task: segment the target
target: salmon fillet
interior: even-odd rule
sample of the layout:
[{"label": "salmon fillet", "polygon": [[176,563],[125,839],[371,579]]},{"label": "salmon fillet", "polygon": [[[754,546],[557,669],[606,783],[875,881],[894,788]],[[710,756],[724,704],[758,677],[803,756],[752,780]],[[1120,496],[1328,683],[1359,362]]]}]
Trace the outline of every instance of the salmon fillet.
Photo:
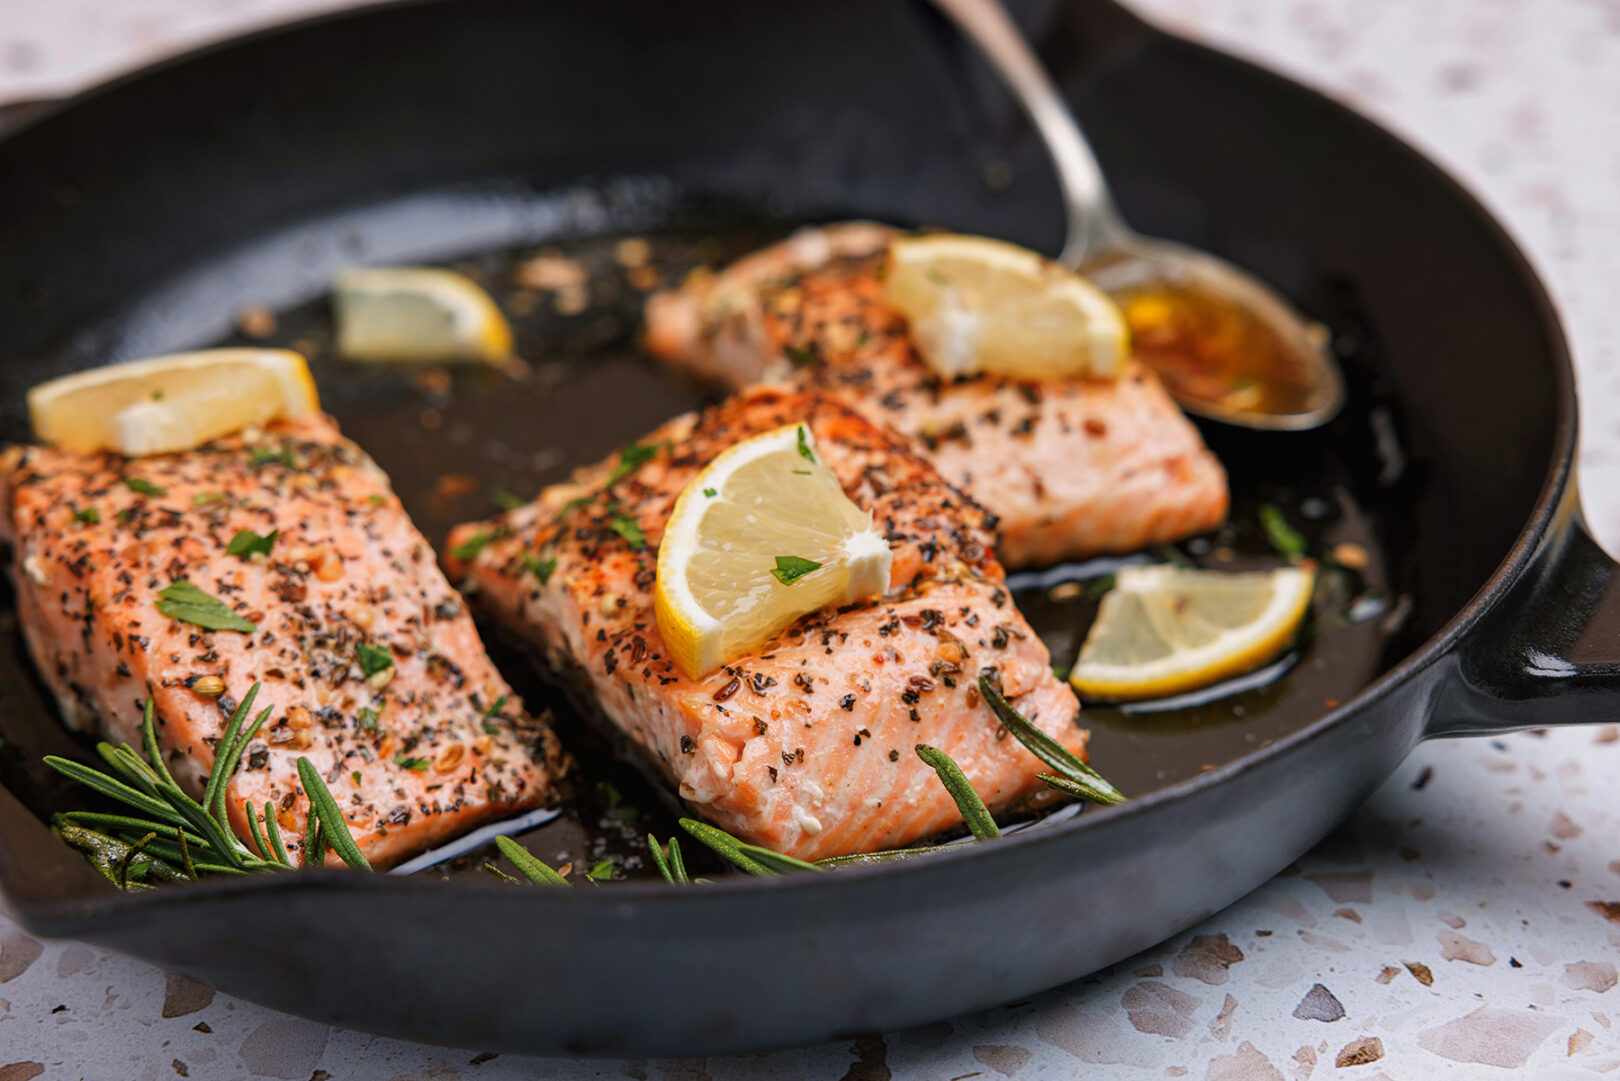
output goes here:
[{"label": "salmon fillet", "polygon": [[698,273],[677,289],[653,295],[646,306],[646,344],[651,353],[674,366],[733,388],[768,379],[836,394],[872,420],[916,441],[916,453],[999,518],[998,553],[1008,566],[1036,565],[1148,547],[1214,528],[1227,516],[1228,494],[1224,470],[1152,372],[1133,362],[1119,380],[1022,381],[990,375],[943,381],[919,358],[903,317],[885,303],[880,273],[884,250],[897,231],[868,223],[851,223],[802,231],[715,274]]},{"label": "salmon fillet", "polygon": [[[138,747],[143,701],[153,697],[160,746],[178,783],[200,796],[224,723],[254,682],[262,684],[253,710],[274,709],[227,789],[231,825],[251,848],[243,802],[272,803],[291,851],[300,846],[308,807],[295,764],[307,755],[331,788],[361,849],[375,866],[390,865],[473,827],[549,801],[562,759],[550,731],[529,715],[487,658],[468,612],[376,465],[324,416],[275,424],[260,435],[233,436],[181,454],[136,459],[31,447],[10,450],[0,468],[5,501],[3,530],[13,547],[17,609],[33,659],[71,726]],[[254,625],[252,632],[209,628],[160,613],[160,593],[179,580],[190,583]],[[275,537],[268,556],[227,554],[232,537],[241,529]]]},{"label": "salmon fillet", "polygon": [[[479,602],[540,647],[553,668],[585,683],[608,720],[671,782],[694,812],[747,840],[808,860],[903,845],[961,824],[956,807],[934,774],[912,751],[917,743],[933,744],[955,758],[991,809],[1003,809],[1045,790],[1035,776],[1044,766],[1001,728],[975,686],[980,672],[998,681],[1017,709],[1078,754],[1087,743],[1074,694],[1051,670],[1047,650],[1015,609],[990,546],[989,516],[889,434],[826,395],[761,387],[700,413],[676,417],[647,438],[659,451],[636,467],[617,456],[541,493],[536,501],[488,522],[459,526],[450,539],[452,553],[478,549],[470,561],[452,560],[452,573],[470,575]],[[889,590],[881,599],[808,615],[758,650],[698,680],[685,679],[667,656],[652,613],[657,549],[675,500],[701,467],[738,440],[800,421],[810,426],[821,454],[857,505],[870,510],[894,551]]]}]

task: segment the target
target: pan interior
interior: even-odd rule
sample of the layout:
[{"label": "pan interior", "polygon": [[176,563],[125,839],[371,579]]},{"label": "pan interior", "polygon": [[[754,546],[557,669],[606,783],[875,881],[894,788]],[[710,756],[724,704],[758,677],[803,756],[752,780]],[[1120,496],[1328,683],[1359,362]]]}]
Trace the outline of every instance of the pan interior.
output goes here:
[{"label": "pan interior", "polygon": [[[547,193],[465,188],[347,211],[268,236],[162,284],[30,373],[208,344],[273,344],[308,354],[326,407],[387,472],[420,530],[438,544],[454,524],[493,513],[492,492],[527,497],[717,393],[659,369],[636,349],[641,303],[648,290],[776,239],[803,222],[859,216],[852,208],[782,216],[757,204],[686,193],[668,180],[643,176]],[[1307,535],[1316,554],[1349,544],[1367,555],[1366,566],[1324,565],[1317,614],[1301,647],[1230,696],[1150,709],[1087,708],[1094,764],[1128,793],[1141,795],[1235,760],[1309,724],[1408,653],[1425,631],[1416,621],[1407,501],[1413,492],[1395,405],[1376,390],[1377,346],[1353,330],[1367,324],[1355,290],[1345,284],[1327,294],[1336,308],[1317,313],[1335,330],[1352,385],[1352,404],[1332,427],[1313,433],[1253,433],[1209,423],[1203,432],[1230,472],[1235,508],[1227,528],[1178,545],[1178,553],[1206,566],[1236,569],[1275,566],[1279,560],[1257,522],[1261,503],[1275,504]],[[520,363],[504,371],[351,364],[334,355],[325,286],[334,270],[353,263],[430,262],[453,266],[485,285],[512,319]],[[582,767],[564,817],[521,839],[546,860],[588,869],[611,857],[623,878],[647,875],[645,834],[670,835],[675,829],[669,797],[622,762],[579,704],[541,679],[533,657],[486,626],[496,661],[533,709],[548,707]],[[0,781],[40,816],[83,803],[38,765],[43,753],[86,753],[60,726],[48,697],[30,670],[8,592],[0,598],[0,666],[8,707],[0,716]],[[1073,586],[1109,573],[1119,561],[1098,560],[1014,575],[1018,601],[1061,665],[1071,662],[1096,607],[1093,592]],[[583,292],[532,290],[517,284],[517,265],[540,254],[575,262],[589,272]],[[8,442],[27,437],[13,409],[1,433]],[[451,873],[481,874],[482,853],[457,862]]]}]

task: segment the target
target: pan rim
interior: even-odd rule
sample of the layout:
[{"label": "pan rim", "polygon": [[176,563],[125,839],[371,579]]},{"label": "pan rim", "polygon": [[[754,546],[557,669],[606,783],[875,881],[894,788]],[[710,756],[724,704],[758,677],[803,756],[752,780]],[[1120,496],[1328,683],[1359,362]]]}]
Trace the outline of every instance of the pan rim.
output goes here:
[{"label": "pan rim", "polygon": [[[1017,831],[990,845],[961,845],[961,850],[892,866],[847,868],[829,876],[797,875],[768,880],[728,874],[697,894],[655,879],[614,884],[612,900],[639,904],[684,904],[757,894],[792,899],[802,891],[831,889],[824,879],[854,884],[921,874],[968,859],[991,871],[996,855],[1067,843],[1126,815],[1141,817],[1158,813],[1299,750],[1396,691],[1446,655],[1525,573],[1552,527],[1573,482],[1578,431],[1578,412],[1572,356],[1562,322],[1544,282],[1512,234],[1474,191],[1401,136],[1316,89],[1253,63],[1137,19],[1141,34],[1159,38],[1285,93],[1305,96],[1376,139],[1428,175],[1469,211],[1508,261],[1532,303],[1551,364],[1555,395],[1552,452],[1533,506],[1504,557],[1469,600],[1415,650],[1338,705],[1297,730],[1211,770],[1113,807],[1095,807],[1052,828]],[[421,876],[361,875],[326,870],[203,882],[138,893],[109,891],[35,903],[13,894],[7,897],[24,923],[44,934],[81,935],[110,918],[125,919],[246,894],[266,899],[311,889],[329,893],[357,890],[364,895],[414,895],[417,890],[453,891],[457,897],[509,896],[500,882],[430,880]],[[436,6],[450,0],[374,0],[353,8],[324,12],[204,44],[41,105],[0,138],[1,148],[53,119],[141,81],[204,58],[333,23],[370,17],[380,11]],[[583,890],[529,890],[525,905],[601,904],[606,900]]]}]

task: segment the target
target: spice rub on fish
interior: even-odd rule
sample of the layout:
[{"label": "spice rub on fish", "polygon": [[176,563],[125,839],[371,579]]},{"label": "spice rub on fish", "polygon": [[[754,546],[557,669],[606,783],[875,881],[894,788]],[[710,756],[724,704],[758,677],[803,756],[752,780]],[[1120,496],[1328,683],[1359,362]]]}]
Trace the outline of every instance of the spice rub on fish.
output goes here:
[{"label": "spice rub on fish", "polygon": [[874,421],[916,441],[915,451],[1000,519],[998,552],[1007,565],[1022,566],[1144,548],[1214,528],[1227,516],[1228,492],[1223,468],[1151,371],[1133,362],[1118,380],[1024,381],[989,374],[943,380],[917,355],[904,318],[885,303],[881,278],[884,250],[897,231],[867,222],[804,230],[715,274],[697,273],[678,289],[651,296],[646,307],[646,345],[654,355],[680,368],[734,387],[769,379],[836,394]]},{"label": "spice rub on fish", "polygon": [[276,423],[259,435],[228,437],[184,453],[142,459],[35,447],[11,449],[0,466],[4,531],[14,550],[18,612],[31,653],[71,726],[138,747],[142,703],[153,697],[159,746],[180,785],[200,795],[225,722],[255,681],[262,685],[253,709],[274,708],[227,789],[232,827],[252,847],[242,803],[272,804],[290,849],[299,847],[309,806],[295,764],[307,756],[329,785],[360,848],[374,865],[393,864],[463,831],[550,800],[561,757],[550,732],[527,714],[485,654],[464,604],[437,566],[431,549],[409,521],[382,471],[325,416]]},{"label": "spice rub on fish", "polygon": [[[540,647],[556,670],[582,677],[604,714],[678,790],[693,811],[746,840],[806,859],[900,846],[961,824],[956,805],[912,748],[926,742],[954,757],[991,809],[1004,809],[1042,791],[1039,761],[1004,732],[975,685],[985,673],[1029,719],[1079,754],[1087,743],[1074,694],[1051,670],[1047,651],[1014,606],[991,548],[990,516],[946,482],[897,438],[826,395],[759,387],[703,412],[674,419],[631,448],[493,521],[462,526],[451,537],[454,572],[471,576],[480,602]],[[696,680],[685,679],[670,660],[656,626],[653,603],[657,549],[676,498],[701,468],[730,445],[794,422],[808,424],[820,454],[856,504],[870,510],[894,551],[888,593],[879,599],[807,615],[753,653]]]}]

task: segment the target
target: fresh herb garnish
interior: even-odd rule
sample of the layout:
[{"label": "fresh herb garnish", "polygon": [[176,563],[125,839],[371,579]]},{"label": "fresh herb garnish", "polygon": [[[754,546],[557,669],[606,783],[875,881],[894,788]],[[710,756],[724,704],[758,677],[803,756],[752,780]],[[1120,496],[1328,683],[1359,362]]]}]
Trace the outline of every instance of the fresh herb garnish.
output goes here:
[{"label": "fresh herb garnish", "polygon": [[1119,804],[1127,799],[1119,790],[1074,754],[1025,718],[981,675],[978,682],[979,691],[1003,726],[1031,752],[1060,775],[1044,774],[1037,775],[1050,786],[1080,797],[1104,804]]},{"label": "fresh herb garnish", "polygon": [[1307,541],[1287,520],[1283,511],[1272,503],[1262,503],[1258,509],[1260,523],[1270,545],[1279,554],[1292,561],[1300,559],[1307,552]]},{"label": "fresh herb garnish", "polygon": [[703,488],[703,494],[707,497],[712,498],[717,495],[717,490],[713,488]]},{"label": "fresh herb garnish", "polygon": [[360,643],[356,649],[356,657],[363,674],[368,679],[377,673],[394,667],[394,660],[388,649],[376,646],[369,643]]},{"label": "fresh herb garnish", "polygon": [[1084,586],[1084,594],[1087,599],[1095,600],[1101,598],[1115,587],[1117,580],[1117,576],[1111,573],[1102,575],[1087,581]]},{"label": "fresh herb garnish", "polygon": [[126,524],[135,518],[135,511],[131,508],[126,507],[118,511],[116,517],[121,524]]},{"label": "fresh herb garnish", "polygon": [[795,475],[800,475],[809,476],[813,475],[813,472],[809,470],[800,470],[796,469],[791,472]]},{"label": "fresh herb garnish", "polygon": [[[157,743],[154,704],[149,698],[143,710],[141,755],[128,745],[99,744],[97,750],[109,769],[101,770],[55,756],[46,756],[45,763],[60,773],[124,805],[131,813],[65,812],[53,817],[53,830],[61,840],[82,851],[93,866],[121,889],[148,889],[152,883],[196,880],[201,874],[263,873],[295,867],[281,838],[273,802],[263,805],[263,822],[251,801],[243,804],[253,847],[238,838],[227,821],[226,802],[227,785],[252,741],[273,711],[268,707],[246,724],[259,684],[253,684],[223,729],[201,801],[191,798],[172,777]],[[367,867],[329,790],[307,758],[297,760],[301,782],[311,802],[310,818],[318,825],[320,836],[352,866]],[[318,862],[318,856],[306,848],[301,861],[307,866]]]},{"label": "fresh herb garnish", "polygon": [[291,451],[285,447],[277,447],[259,446],[253,452],[249,461],[249,467],[256,469],[274,463],[278,463],[290,468],[294,466],[294,461]]},{"label": "fresh herb garnish", "polygon": [[229,497],[224,491],[204,492],[195,494],[192,501],[193,508],[199,508],[227,501]]},{"label": "fresh herb garnish", "polygon": [[212,630],[228,630],[249,633],[255,631],[255,624],[233,611],[223,602],[184,579],[173,582],[158,593],[157,608],[165,616]]},{"label": "fresh herb garnish", "polygon": [[797,447],[799,455],[808,461],[815,462],[816,458],[809,442],[808,430],[805,426],[800,425],[797,432]]},{"label": "fresh herb garnish", "polygon": [[594,882],[609,881],[614,877],[615,863],[610,859],[604,859],[595,864],[585,875],[587,879]]},{"label": "fresh herb garnish", "polygon": [[615,508],[614,514],[607,523],[608,528],[625,540],[633,550],[641,550],[645,548],[645,536],[638,523],[621,509]]},{"label": "fresh herb garnish", "polygon": [[504,489],[496,488],[489,493],[489,498],[493,504],[503,511],[512,511],[524,505],[525,501],[520,497]]},{"label": "fresh herb garnish", "polygon": [[821,563],[795,556],[775,556],[775,566],[770,572],[782,585],[789,585],[821,567]]},{"label": "fresh herb garnish", "polygon": [[595,494],[587,494],[572,498],[563,504],[558,513],[559,518],[567,515],[574,510],[592,503],[596,499]]},{"label": "fresh herb garnish", "polygon": [[144,479],[135,477],[127,477],[123,479],[123,484],[133,492],[150,497],[163,497],[168,494],[167,489],[152,483]]},{"label": "fresh herb garnish", "polygon": [[1155,551],[1164,561],[1178,568],[1185,569],[1196,569],[1197,564],[1177,547],[1171,544],[1165,544],[1159,546]]},{"label": "fresh herb garnish", "polygon": [[99,524],[100,520],[99,511],[95,506],[74,510],[74,518],[81,523],[92,524]]},{"label": "fresh herb garnish", "polygon": [[821,358],[821,352],[819,343],[815,341],[800,343],[789,344],[783,347],[784,356],[796,367],[805,367],[817,363]]},{"label": "fresh herb garnish", "polygon": [[226,554],[247,560],[255,554],[262,554],[268,557],[279,534],[279,530],[273,530],[264,536],[247,529],[242,529],[235,534],[227,545]]},{"label": "fresh herb garnish", "polygon": [[647,839],[649,850],[655,864],[664,880],[673,885],[687,885],[691,881],[685,870],[678,839],[672,836],[666,849],[655,836],[649,834]]},{"label": "fresh herb garnish", "polygon": [[358,722],[361,729],[370,731],[377,729],[380,714],[377,709],[369,707],[362,707],[357,713]]},{"label": "fresh herb garnish", "polygon": [[541,559],[528,552],[522,552],[521,558],[526,569],[535,576],[542,586],[547,585],[557,567],[557,560],[553,558]]},{"label": "fresh herb garnish", "polygon": [[530,881],[538,884],[564,886],[570,885],[562,875],[535,857],[514,840],[505,836],[498,836],[495,841],[500,852]]},{"label": "fresh herb garnish", "polygon": [[483,711],[482,716],[487,719],[498,715],[505,706],[509,700],[509,695],[503,694],[492,703],[488,708]]},{"label": "fresh herb garnish", "polygon": [[478,531],[462,543],[452,548],[451,555],[458,561],[471,561],[482,551],[493,538],[490,533],[483,531]]},{"label": "fresh herb garnish", "polygon": [[426,758],[403,755],[396,755],[393,760],[395,764],[405,769],[415,772],[425,772],[430,764]]},{"label": "fresh herb garnish", "polygon": [[610,488],[641,465],[655,457],[662,447],[661,442],[644,445],[632,442],[621,448],[618,462],[609,477],[605,486]]},{"label": "fresh herb garnish", "polygon": [[989,811],[964,773],[951,757],[944,752],[925,744],[917,744],[914,749],[916,754],[933,769],[956,804],[970,833],[979,841],[999,837],[1001,833]]}]

